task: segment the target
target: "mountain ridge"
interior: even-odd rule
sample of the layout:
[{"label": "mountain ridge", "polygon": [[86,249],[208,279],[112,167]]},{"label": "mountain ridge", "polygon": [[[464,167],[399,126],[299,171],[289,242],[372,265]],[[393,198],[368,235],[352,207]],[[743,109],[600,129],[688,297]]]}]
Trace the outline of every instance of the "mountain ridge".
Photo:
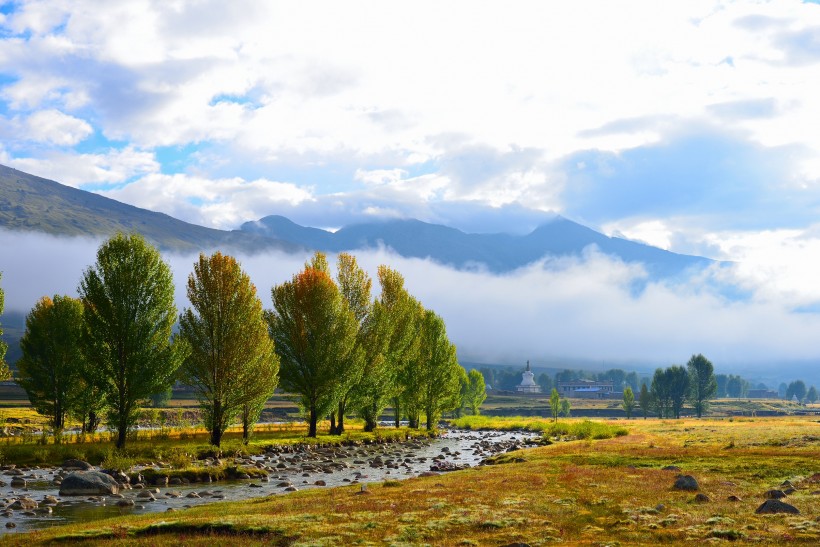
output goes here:
[{"label": "mountain ridge", "polygon": [[467,233],[455,228],[413,219],[391,220],[353,224],[332,232],[300,225],[281,215],[271,215],[245,223],[237,230],[227,231],[204,227],[182,221],[165,214],[143,209],[5,166],[0,165],[0,226],[11,230],[34,231],[59,235],[108,237],[119,231],[137,231],[164,250],[195,252],[219,249],[253,253],[275,250],[290,252],[317,250],[328,252],[353,251],[385,246],[404,257],[428,259],[460,269],[482,267],[494,273],[503,273],[520,268],[549,256],[579,256],[590,246],[624,261],[643,263],[651,277],[675,277],[695,268],[703,268],[715,262],[706,258],[679,254],[625,239],[608,236],[558,215],[526,235]]}]

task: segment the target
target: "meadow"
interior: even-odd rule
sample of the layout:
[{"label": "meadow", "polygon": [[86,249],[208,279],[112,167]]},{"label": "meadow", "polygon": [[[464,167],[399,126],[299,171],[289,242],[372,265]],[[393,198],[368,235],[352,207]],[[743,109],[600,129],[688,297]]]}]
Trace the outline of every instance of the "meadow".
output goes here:
[{"label": "meadow", "polygon": [[[584,419],[563,419],[558,422],[567,429],[549,431],[542,421],[529,423],[527,418],[492,418],[489,426],[543,428],[548,445],[506,454],[489,465],[441,475],[369,484],[364,494],[358,486],[306,491],[233,503],[216,503],[173,513],[123,517],[4,537],[3,544],[28,545],[67,541],[80,544],[173,545],[231,544],[240,545],[504,545],[513,543],[587,545],[636,545],[708,543],[819,544],[820,534],[820,420],[816,417],[788,417],[661,420],[598,420],[599,425],[611,435],[572,435],[586,428]],[[755,515],[767,492],[788,480],[797,489],[784,500],[799,509],[800,514]],[[701,489],[696,493],[671,488],[680,473],[695,476]],[[697,493],[707,498],[697,502]]]}]

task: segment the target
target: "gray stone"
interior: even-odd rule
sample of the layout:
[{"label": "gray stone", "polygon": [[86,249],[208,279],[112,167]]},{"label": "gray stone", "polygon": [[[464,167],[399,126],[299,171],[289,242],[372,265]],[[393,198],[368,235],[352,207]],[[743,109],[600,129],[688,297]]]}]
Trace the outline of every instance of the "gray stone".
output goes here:
[{"label": "gray stone", "polygon": [[690,475],[681,475],[677,477],[677,478],[673,486],[674,489],[678,490],[691,491],[695,491],[699,490],[699,486],[695,478]]},{"label": "gray stone", "polygon": [[62,482],[59,493],[62,496],[85,495],[104,495],[115,494],[119,492],[120,486],[114,478],[104,473],[96,471],[76,471],[69,474]]},{"label": "gray stone", "polygon": [[85,471],[92,470],[93,466],[89,463],[78,459],[68,459],[63,462],[62,468],[68,471],[72,470],[79,471]]},{"label": "gray stone", "polygon": [[766,499],[774,500],[781,499],[786,497],[786,493],[780,490],[776,489],[772,489],[765,492],[763,496]]},{"label": "gray stone", "polygon": [[10,484],[12,488],[22,488],[26,487],[27,483],[27,482],[24,478],[17,476],[16,476],[11,479],[11,483]]},{"label": "gray stone", "polygon": [[698,493],[694,498],[694,502],[699,503],[706,503],[710,501],[710,498],[706,495],[702,493]]},{"label": "gray stone", "polygon": [[38,502],[30,498],[24,497],[16,500],[11,504],[9,505],[9,509],[18,510],[29,510],[34,509],[38,507]]},{"label": "gray stone", "polygon": [[789,504],[776,499],[768,499],[760,506],[755,511],[756,514],[772,514],[779,513],[800,514],[800,511],[795,507]]}]

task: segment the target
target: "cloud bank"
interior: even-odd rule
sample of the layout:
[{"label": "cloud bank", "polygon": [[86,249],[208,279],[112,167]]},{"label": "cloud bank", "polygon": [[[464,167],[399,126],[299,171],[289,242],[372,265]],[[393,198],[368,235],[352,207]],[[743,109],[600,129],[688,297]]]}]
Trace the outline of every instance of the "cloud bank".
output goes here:
[{"label": "cloud bank", "polygon": [[[720,369],[754,373],[770,372],[773,363],[820,361],[820,348],[816,343],[820,313],[784,307],[780,299],[769,298],[760,280],[742,279],[743,272],[735,267],[707,273],[678,284],[649,283],[641,291],[635,291],[635,281],[646,281],[642,266],[622,263],[588,248],[583,257],[572,259],[546,259],[503,276],[480,271],[459,271],[424,260],[401,258],[385,248],[354,253],[373,277],[379,264],[388,264],[403,274],[409,291],[445,319],[450,337],[457,346],[461,360],[495,363],[581,360],[627,366],[657,366],[683,362],[693,353],[705,353]],[[5,261],[2,281],[8,310],[28,311],[41,295],[63,293],[74,295],[83,270],[95,261],[96,241],[0,231],[0,244],[14,256],[25,252],[28,259]],[[302,267],[308,256],[276,253],[238,257],[256,286],[266,308],[271,306],[270,287],[287,280]],[[189,255],[164,254],[174,272],[178,308],[188,306],[184,285],[197,257]],[[744,281],[748,297],[732,300],[714,287]]]}]

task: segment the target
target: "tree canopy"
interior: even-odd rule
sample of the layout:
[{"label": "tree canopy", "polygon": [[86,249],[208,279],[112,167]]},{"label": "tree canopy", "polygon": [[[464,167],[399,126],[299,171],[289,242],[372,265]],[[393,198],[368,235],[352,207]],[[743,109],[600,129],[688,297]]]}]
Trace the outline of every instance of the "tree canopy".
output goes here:
[{"label": "tree canopy", "polygon": [[689,398],[698,418],[708,411],[709,406],[709,402],[715,395],[717,391],[717,384],[712,363],[701,354],[697,354],[692,356],[687,364],[690,391]]},{"label": "tree canopy", "polygon": [[[2,339],[3,331],[1,323],[0,326],[0,381],[5,380],[11,377],[11,373],[7,364],[5,361],[5,355],[8,348],[7,344]],[[4,310],[4,292],[1,285],[0,287],[0,315],[1,317]],[[2,272],[0,272],[0,280],[2,280]]]},{"label": "tree canopy", "polygon": [[150,245],[138,234],[125,235],[120,233],[103,243],[98,250],[96,263],[84,272],[78,291],[84,305],[84,349],[93,375],[89,378],[99,389],[108,406],[108,424],[117,434],[116,448],[124,448],[128,432],[135,422],[140,403],[155,393],[167,387],[186,354],[186,346],[171,342],[172,330],[177,314],[171,270],[154,247]]},{"label": "tree canopy", "polygon": [[[209,257],[201,254],[187,283],[187,295],[192,307],[184,310],[180,318],[180,334],[190,348],[190,353],[184,361],[179,375],[185,383],[194,387],[204,413],[205,426],[209,429],[211,445],[219,446],[225,431],[243,411],[247,412],[246,419],[250,420],[251,409],[259,409],[272,394],[278,382],[279,362],[264,318],[262,304],[250,279],[234,258],[217,252]],[[249,423],[243,421],[243,431],[248,432]]]},{"label": "tree canopy", "polygon": [[308,414],[309,426],[308,436],[315,437],[318,419],[328,414],[338,402],[341,395],[339,376],[339,363],[345,361],[355,345],[357,330],[356,318],[334,282],[326,271],[314,267],[325,258],[319,253],[314,259],[313,265],[307,263],[303,271],[293,276],[292,280],[273,287],[272,294],[274,309],[268,316],[269,329],[281,362],[280,372],[282,385],[285,390],[297,395],[301,404]]},{"label": "tree canopy", "polygon": [[57,438],[64,427],[66,416],[75,409],[85,388],[83,377],[85,366],[85,357],[81,343],[83,331],[83,305],[80,300],[66,296],[56,295],[52,298],[44,297],[39,300],[26,318],[26,330],[20,342],[22,355],[18,362],[18,382],[27,393],[32,405],[39,413],[49,417]]}]

